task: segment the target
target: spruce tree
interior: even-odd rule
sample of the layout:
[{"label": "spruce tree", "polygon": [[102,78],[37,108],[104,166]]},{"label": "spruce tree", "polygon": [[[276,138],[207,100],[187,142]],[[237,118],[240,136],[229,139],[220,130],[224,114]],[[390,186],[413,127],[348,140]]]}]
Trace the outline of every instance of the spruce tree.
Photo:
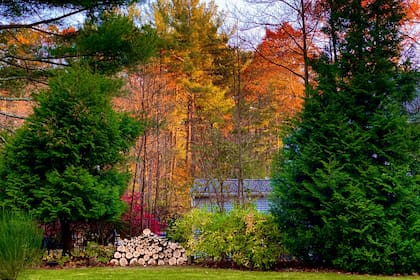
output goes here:
[{"label": "spruce tree", "polygon": [[129,177],[124,165],[127,153],[142,129],[141,124],[125,114],[113,111],[111,98],[120,92],[121,82],[92,72],[82,67],[73,67],[65,70],[50,80],[48,89],[36,97],[37,103],[34,112],[18,130],[16,135],[3,151],[0,169],[0,206],[28,211],[41,221],[46,223],[60,221],[64,251],[68,253],[71,248],[71,235],[70,222],[102,220],[112,221],[120,216],[126,208],[120,198],[127,186]]},{"label": "spruce tree", "polygon": [[335,27],[325,30],[333,30],[338,33],[328,35],[337,40],[338,57],[333,63],[323,57],[313,64],[318,77],[316,86],[307,90],[307,96],[297,129],[289,134],[284,143],[284,149],[275,162],[273,170],[274,191],[272,209],[286,235],[286,243],[292,255],[311,263],[334,266],[345,270],[376,273],[391,273],[420,271],[420,191],[419,172],[419,126],[409,123],[404,105],[415,97],[416,75],[400,66],[399,45],[400,41],[399,24],[403,14],[401,1],[391,0],[364,1],[353,0],[349,1],[335,1],[331,8],[331,23]]}]

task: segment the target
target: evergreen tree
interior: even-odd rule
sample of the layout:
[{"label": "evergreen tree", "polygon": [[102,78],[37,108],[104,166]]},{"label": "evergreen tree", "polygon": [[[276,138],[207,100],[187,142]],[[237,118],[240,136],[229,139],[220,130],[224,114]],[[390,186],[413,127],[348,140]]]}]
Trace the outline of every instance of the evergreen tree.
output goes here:
[{"label": "evergreen tree", "polygon": [[399,22],[403,18],[401,0],[354,1],[334,1],[330,14],[335,34],[329,34],[337,43],[338,56],[333,64],[322,58],[314,66],[318,74],[317,86],[308,90],[298,127],[286,138],[283,152],[274,163],[273,176],[274,193],[272,210],[276,215],[283,230],[286,234],[286,243],[291,253],[302,260],[324,265],[330,265],[352,271],[382,273],[412,272],[420,270],[420,210],[419,153],[419,126],[409,124],[404,105],[415,97],[416,74],[399,67]]},{"label": "evergreen tree", "polygon": [[80,67],[75,67],[64,70],[49,81],[49,89],[35,97],[38,105],[10,143],[5,147],[0,168],[0,205],[8,207],[27,210],[44,222],[60,221],[65,252],[71,250],[71,240],[70,223],[76,221],[103,220],[112,220],[117,218],[124,212],[124,204],[120,199],[128,183],[128,174],[121,166],[127,153],[142,129],[139,123],[125,114],[115,112],[112,107],[111,98],[120,92],[121,81],[110,79]]}]

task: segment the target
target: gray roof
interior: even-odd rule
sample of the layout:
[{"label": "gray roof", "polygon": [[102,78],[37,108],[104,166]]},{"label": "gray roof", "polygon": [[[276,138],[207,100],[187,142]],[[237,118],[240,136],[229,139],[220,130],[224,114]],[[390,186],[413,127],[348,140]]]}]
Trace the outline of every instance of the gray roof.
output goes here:
[{"label": "gray roof", "polygon": [[[214,179],[195,179],[194,184],[191,190],[192,195],[197,197],[198,196],[203,197],[208,196],[216,192],[220,193],[221,186],[223,186],[223,193],[227,195],[236,195],[238,188],[238,179],[228,179],[221,181]],[[270,183],[270,179],[243,179],[243,186],[244,192],[249,194],[253,196],[265,196],[269,194],[272,190]]]}]

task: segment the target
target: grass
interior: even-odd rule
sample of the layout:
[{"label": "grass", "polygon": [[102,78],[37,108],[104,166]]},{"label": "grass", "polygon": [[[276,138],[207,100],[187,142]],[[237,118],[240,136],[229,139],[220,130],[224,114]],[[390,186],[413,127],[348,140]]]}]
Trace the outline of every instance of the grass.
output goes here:
[{"label": "grass", "polygon": [[155,280],[183,280],[187,279],[202,280],[214,280],[218,279],[229,280],[248,280],[257,279],[272,280],[276,279],[299,280],[360,280],[364,279],[375,280],[384,280],[419,279],[419,277],[412,276],[400,277],[382,276],[360,275],[320,272],[261,272],[218,269],[209,269],[193,267],[164,267],[142,268],[88,268],[66,269],[37,269],[24,272],[18,280],[68,280],[72,279],[77,280],[105,280],[109,279],[128,280],[140,279]]}]

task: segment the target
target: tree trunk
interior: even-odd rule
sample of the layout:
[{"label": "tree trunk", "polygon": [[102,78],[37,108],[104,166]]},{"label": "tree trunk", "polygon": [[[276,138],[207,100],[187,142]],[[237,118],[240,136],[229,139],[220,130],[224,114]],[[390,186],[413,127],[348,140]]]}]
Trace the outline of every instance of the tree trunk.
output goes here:
[{"label": "tree trunk", "polygon": [[336,19],[335,10],[334,1],[331,0],[327,3],[329,3],[330,13],[330,20],[329,24],[331,29],[331,35],[330,33],[332,45],[332,61],[333,63],[336,62],[337,58],[338,46],[338,36],[336,28]]},{"label": "tree trunk", "polygon": [[239,206],[244,204],[243,178],[243,146],[242,123],[242,115],[241,106],[243,101],[241,91],[241,71],[240,73],[241,65],[241,61],[239,47],[237,47],[235,51],[237,62],[233,69],[234,95],[236,114],[236,124],[235,122],[236,130],[236,143],[238,151],[237,158],[236,168],[237,186],[237,193],[236,202]]},{"label": "tree trunk", "polygon": [[305,17],[306,13],[305,4],[304,0],[301,0],[300,4],[301,6],[301,10],[300,14],[302,27],[302,48],[304,63],[304,79],[305,89],[307,89],[309,85],[309,65],[308,48],[307,44],[308,36],[307,32],[306,19]]},{"label": "tree trunk", "polygon": [[187,110],[186,130],[186,134],[185,155],[185,159],[186,169],[189,173],[190,176],[192,173],[192,147],[191,149],[193,134],[193,96],[192,98],[193,93],[188,93]]},{"label": "tree trunk", "polygon": [[135,166],[134,177],[132,185],[131,195],[130,208],[130,220],[129,229],[130,237],[134,236],[133,235],[133,223],[135,214],[134,213],[134,207],[136,202],[137,204],[137,201],[135,201],[135,197],[136,183],[138,182],[139,172],[139,166],[141,158],[142,148],[143,142],[140,142],[136,157]]},{"label": "tree trunk", "polygon": [[140,231],[142,231],[145,227],[144,221],[145,195],[146,186],[147,158],[146,160],[147,150],[146,144],[147,140],[147,132],[145,132],[143,136],[143,158],[142,173],[141,180],[140,201]]},{"label": "tree trunk", "polygon": [[70,255],[72,247],[72,235],[70,222],[66,221],[60,220],[61,228],[61,235],[63,246],[63,255]]}]

